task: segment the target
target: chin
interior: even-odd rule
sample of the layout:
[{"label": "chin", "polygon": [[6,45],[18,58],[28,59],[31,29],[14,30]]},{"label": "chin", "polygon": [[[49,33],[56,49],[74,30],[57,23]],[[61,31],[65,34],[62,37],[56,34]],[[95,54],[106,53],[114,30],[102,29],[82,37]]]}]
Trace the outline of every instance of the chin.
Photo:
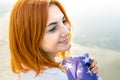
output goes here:
[{"label": "chin", "polygon": [[64,47],[62,47],[62,52],[68,51],[71,47],[71,44],[68,45]]}]

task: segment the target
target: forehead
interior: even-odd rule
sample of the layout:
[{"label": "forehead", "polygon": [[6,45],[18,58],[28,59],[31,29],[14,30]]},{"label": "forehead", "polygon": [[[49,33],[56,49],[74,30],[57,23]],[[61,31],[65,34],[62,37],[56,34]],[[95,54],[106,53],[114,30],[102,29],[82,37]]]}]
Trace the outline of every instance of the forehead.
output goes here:
[{"label": "forehead", "polygon": [[52,5],[50,5],[48,15],[48,23],[52,21],[62,19],[64,14],[63,14],[59,8],[59,7],[54,4]]}]

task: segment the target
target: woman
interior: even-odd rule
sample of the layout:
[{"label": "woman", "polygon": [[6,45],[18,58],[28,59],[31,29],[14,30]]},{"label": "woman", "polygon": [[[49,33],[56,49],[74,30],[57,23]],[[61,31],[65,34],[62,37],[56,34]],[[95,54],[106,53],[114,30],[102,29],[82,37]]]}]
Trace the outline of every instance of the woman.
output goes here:
[{"label": "woman", "polygon": [[[12,68],[13,72],[18,73],[20,76],[19,80],[69,80],[69,78],[67,76],[68,69],[60,63],[63,61],[58,61],[58,59],[63,60],[70,56],[68,56],[70,51],[71,43],[70,44],[71,39],[71,35],[70,30],[71,30],[71,26],[70,22],[62,5],[56,0],[19,0],[15,5],[12,11],[10,20],[9,35],[9,42],[10,46],[11,58]],[[94,73],[97,74],[98,72],[95,59],[90,66],[90,70]]]}]

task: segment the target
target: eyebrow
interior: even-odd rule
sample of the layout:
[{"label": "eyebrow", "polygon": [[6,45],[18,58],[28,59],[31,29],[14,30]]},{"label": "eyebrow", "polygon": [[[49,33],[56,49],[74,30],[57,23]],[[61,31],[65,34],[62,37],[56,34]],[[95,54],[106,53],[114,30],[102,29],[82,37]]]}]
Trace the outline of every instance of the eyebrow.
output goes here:
[{"label": "eyebrow", "polygon": [[[48,26],[54,25],[58,23],[59,22],[51,22]],[[63,16],[62,20],[64,20],[66,18]]]},{"label": "eyebrow", "polygon": [[58,23],[59,22],[53,22],[48,25],[49,26],[54,25]]}]

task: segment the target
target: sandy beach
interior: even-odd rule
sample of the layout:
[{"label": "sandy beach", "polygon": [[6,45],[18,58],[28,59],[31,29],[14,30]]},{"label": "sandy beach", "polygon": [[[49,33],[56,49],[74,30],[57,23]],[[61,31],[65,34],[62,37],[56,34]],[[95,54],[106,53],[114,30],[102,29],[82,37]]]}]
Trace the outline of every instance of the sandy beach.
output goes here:
[{"label": "sandy beach", "polygon": [[[120,63],[117,61],[120,61],[120,53],[119,53],[115,51],[105,49],[99,48],[90,48],[78,45],[73,43],[72,45],[71,52],[72,56],[76,56],[81,55],[85,53],[89,53],[90,55],[90,57],[95,58],[97,60],[99,68],[99,74],[102,78],[104,80],[119,80],[120,78],[119,73],[120,75]],[[10,61],[10,55],[8,46],[8,42],[4,40],[1,40],[0,43],[0,80],[16,80],[17,78],[17,74],[16,76],[13,72],[12,74],[11,68]]]},{"label": "sandy beach", "polygon": [[11,70],[10,59],[10,55],[8,47],[8,45],[7,41],[3,40],[1,40],[0,43],[0,80],[16,80],[17,79],[17,75],[13,74]]}]

